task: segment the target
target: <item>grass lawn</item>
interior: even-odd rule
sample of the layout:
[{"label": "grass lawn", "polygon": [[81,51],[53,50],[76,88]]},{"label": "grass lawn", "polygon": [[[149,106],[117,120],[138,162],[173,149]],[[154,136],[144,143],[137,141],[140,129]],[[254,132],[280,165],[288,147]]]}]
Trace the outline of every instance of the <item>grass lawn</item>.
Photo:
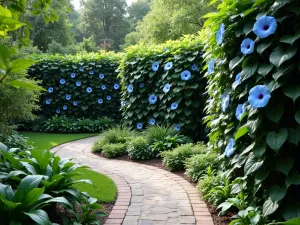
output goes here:
[{"label": "grass lawn", "polygon": [[[86,184],[78,184],[74,185],[77,189],[83,192],[87,192],[93,197],[97,198],[100,202],[105,203],[113,202],[116,197],[117,190],[116,186],[112,180],[106,176],[90,170],[86,169],[76,169],[80,172],[84,174],[73,178],[77,180],[82,179],[88,179],[92,181],[94,185]],[[46,133],[24,132],[19,133],[26,137],[29,137],[32,144],[36,149],[43,150],[49,150],[54,147],[61,144],[72,141],[88,137],[95,136],[95,134],[54,134]]]}]

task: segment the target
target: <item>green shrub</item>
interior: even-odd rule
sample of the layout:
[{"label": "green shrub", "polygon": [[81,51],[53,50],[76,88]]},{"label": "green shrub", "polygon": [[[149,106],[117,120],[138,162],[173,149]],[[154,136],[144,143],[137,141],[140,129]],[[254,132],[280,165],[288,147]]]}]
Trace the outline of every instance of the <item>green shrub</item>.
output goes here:
[{"label": "green shrub", "polygon": [[219,164],[219,162],[218,155],[215,153],[207,153],[209,154],[205,154],[195,155],[190,158],[187,159],[185,163],[186,170],[186,174],[190,177],[191,177],[193,181],[198,181],[200,177],[204,174],[205,174],[206,170],[208,167],[212,167],[213,169],[217,169]]},{"label": "green shrub", "polygon": [[103,155],[107,158],[115,158],[119,156],[122,156],[127,154],[126,148],[126,144],[122,143],[110,143],[102,146],[102,151]]},{"label": "green shrub", "polygon": [[101,153],[103,149],[103,146],[107,144],[108,144],[108,142],[102,139],[98,139],[100,140],[96,140],[93,145],[92,148],[92,152]]},{"label": "green shrub", "polygon": [[153,158],[153,155],[151,150],[149,147],[147,140],[144,137],[140,136],[142,137],[137,137],[131,140],[128,145],[128,149],[127,150],[130,158],[137,160],[144,160]]},{"label": "green shrub", "polygon": [[155,142],[164,140],[165,138],[169,136],[171,137],[176,135],[177,133],[173,128],[161,125],[155,125],[147,128],[143,133],[143,134],[147,140],[147,141],[150,145],[154,143]]},{"label": "green shrub", "polygon": [[13,131],[11,135],[6,138],[5,139],[4,137],[2,141],[0,136],[0,141],[1,141],[9,148],[18,148],[22,150],[29,150],[33,149],[33,147],[29,142],[28,137],[25,137],[19,134],[18,132],[14,131]]},{"label": "green shrub", "polygon": [[128,127],[124,126],[116,126],[118,127],[114,127],[106,131],[102,134],[104,140],[108,143],[126,143],[131,137],[135,135],[135,132],[131,131]]},{"label": "green shrub", "polygon": [[185,167],[184,167],[186,159],[196,154],[204,154],[206,151],[207,147],[203,144],[199,144],[195,145],[191,144],[186,144],[178,147],[171,151],[163,152],[162,154],[163,160],[163,164],[171,171],[175,171],[184,170]]},{"label": "green shrub", "polygon": [[211,167],[210,166],[207,170],[207,174],[201,177],[197,186],[197,190],[202,193],[203,198],[207,200],[207,198],[205,197],[209,192],[211,190],[215,187],[221,185],[223,181],[221,175],[219,174],[215,174]]}]

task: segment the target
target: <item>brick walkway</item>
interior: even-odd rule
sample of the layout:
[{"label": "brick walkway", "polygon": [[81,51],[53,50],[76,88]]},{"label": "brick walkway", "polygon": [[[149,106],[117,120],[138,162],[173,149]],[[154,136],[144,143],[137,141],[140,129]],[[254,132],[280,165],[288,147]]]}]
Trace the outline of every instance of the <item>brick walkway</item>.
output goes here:
[{"label": "brick walkway", "polygon": [[109,176],[114,180],[118,188],[118,197],[115,205],[105,225],[165,225],[214,225],[211,216],[204,201],[200,201],[200,196],[193,185],[179,176],[167,171],[154,167],[130,162],[104,159],[96,156],[91,153],[91,147],[96,137],[86,139],[72,142],[57,147],[52,150],[62,157],[71,158],[77,163],[88,166],[94,170]]}]

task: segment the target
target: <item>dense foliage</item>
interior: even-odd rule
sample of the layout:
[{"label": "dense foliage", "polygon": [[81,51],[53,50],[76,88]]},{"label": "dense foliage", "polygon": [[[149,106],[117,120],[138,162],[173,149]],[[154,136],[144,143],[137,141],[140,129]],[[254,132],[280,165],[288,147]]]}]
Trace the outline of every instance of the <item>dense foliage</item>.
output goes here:
[{"label": "dense foliage", "polygon": [[187,37],[179,41],[173,42],[169,42],[161,46],[136,46],[128,48],[120,67],[120,76],[122,80],[122,109],[125,121],[132,127],[135,127],[140,130],[150,125],[159,124],[164,124],[174,128],[177,132],[181,130],[188,133],[198,139],[205,137],[205,131],[202,122],[204,103],[206,99],[204,92],[206,81],[200,72],[202,68],[202,48],[197,38],[193,37]]},{"label": "dense foliage", "polygon": [[41,84],[47,91],[42,96],[40,102],[41,110],[38,114],[48,117],[55,115],[66,115],[70,117],[81,118],[97,118],[103,116],[108,116],[118,120],[121,117],[119,112],[120,106],[119,82],[117,78],[118,56],[112,53],[101,54],[94,54],[75,56],[48,56],[44,55],[39,57],[38,63],[31,67],[29,73],[30,77],[35,78],[42,81]]},{"label": "dense foliage", "polygon": [[[299,166],[297,162],[299,158],[300,102],[300,91],[299,47],[300,43],[299,26],[299,12],[300,2],[296,0],[260,0],[256,1],[248,0],[224,0],[218,7],[218,12],[208,14],[204,32],[206,39],[205,57],[208,63],[208,72],[205,76],[209,79],[207,90],[210,96],[206,107],[207,114],[206,121],[211,130],[209,135],[211,148],[220,149],[220,155],[225,158],[224,170],[234,179],[241,177],[246,181],[243,190],[247,191],[248,205],[262,207],[262,214],[278,220],[286,220],[299,216],[300,199],[299,192]],[[242,212],[251,213],[255,211],[248,210]],[[245,206],[237,209],[246,210]],[[229,207],[233,204],[225,203]]]}]

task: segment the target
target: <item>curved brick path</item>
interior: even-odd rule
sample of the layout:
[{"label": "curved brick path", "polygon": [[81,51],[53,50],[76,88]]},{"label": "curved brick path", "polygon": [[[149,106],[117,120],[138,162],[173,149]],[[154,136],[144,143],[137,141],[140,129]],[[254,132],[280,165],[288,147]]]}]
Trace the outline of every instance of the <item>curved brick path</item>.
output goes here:
[{"label": "curved brick path", "polygon": [[94,137],[63,144],[51,150],[54,151],[63,158],[71,158],[77,163],[88,166],[94,170],[107,175],[113,179],[118,188],[118,198],[114,207],[105,225],[113,224],[118,225],[122,224],[125,225],[213,225],[212,219],[205,203],[200,200],[200,196],[193,185],[179,176],[164,170],[154,167],[130,162],[104,159],[96,156],[91,153],[91,147],[96,138]]}]

